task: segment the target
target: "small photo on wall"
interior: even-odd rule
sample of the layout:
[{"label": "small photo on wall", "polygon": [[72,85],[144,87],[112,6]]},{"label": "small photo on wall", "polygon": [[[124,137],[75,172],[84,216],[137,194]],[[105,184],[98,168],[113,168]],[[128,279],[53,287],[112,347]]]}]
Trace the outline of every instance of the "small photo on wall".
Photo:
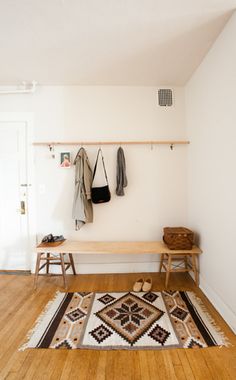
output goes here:
[{"label": "small photo on wall", "polygon": [[71,163],[71,153],[69,152],[61,152],[60,155],[60,167],[65,168],[70,168],[72,164]]}]

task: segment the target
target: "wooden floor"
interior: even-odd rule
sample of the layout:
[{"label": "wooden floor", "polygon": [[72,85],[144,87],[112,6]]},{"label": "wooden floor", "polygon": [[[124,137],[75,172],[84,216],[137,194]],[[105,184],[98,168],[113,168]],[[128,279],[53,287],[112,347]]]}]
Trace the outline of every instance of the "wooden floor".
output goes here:
[{"label": "wooden floor", "polygon": [[[52,379],[103,380],[121,380],[125,379],[142,380],[192,379],[213,380],[236,379],[236,347],[217,347],[202,349],[181,349],[146,351],[110,351],[29,349],[22,352],[18,352],[18,347],[24,342],[26,334],[33,325],[35,320],[43,309],[47,301],[51,299],[56,290],[62,290],[62,278],[40,276],[37,290],[33,291],[33,277],[17,275],[0,275],[0,379],[16,380],[25,379],[43,379],[48,380]],[[140,276],[136,274],[109,274],[107,275],[89,275],[69,276],[69,291],[131,291],[134,280]],[[204,301],[213,317],[228,337],[232,344],[236,346],[236,337],[203,294],[194,284],[190,277],[186,274],[172,274],[170,281],[170,289],[194,290]],[[164,279],[163,274],[151,274],[153,281],[153,291],[163,290]]]}]

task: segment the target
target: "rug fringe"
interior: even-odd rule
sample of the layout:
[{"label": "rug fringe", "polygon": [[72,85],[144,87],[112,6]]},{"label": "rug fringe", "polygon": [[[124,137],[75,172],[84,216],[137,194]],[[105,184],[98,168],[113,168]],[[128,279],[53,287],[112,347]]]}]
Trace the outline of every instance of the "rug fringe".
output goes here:
[{"label": "rug fringe", "polygon": [[30,339],[40,325],[43,320],[45,316],[48,312],[51,306],[56,299],[59,294],[63,292],[57,291],[54,295],[52,299],[49,301],[48,302],[39,316],[36,320],[33,326],[28,332],[25,338],[25,342],[18,348],[18,351],[23,351],[28,348],[28,344],[30,340]]},{"label": "rug fringe", "polygon": [[214,329],[220,337],[221,339],[221,343],[220,347],[224,346],[229,347],[229,346],[233,346],[232,343],[230,343],[229,339],[222,330],[217,324],[213,318],[208,311],[205,305],[201,299],[197,296],[195,292],[188,291],[187,293],[191,294],[191,295],[193,299],[198,305],[201,310],[209,323],[210,325],[214,327]]}]

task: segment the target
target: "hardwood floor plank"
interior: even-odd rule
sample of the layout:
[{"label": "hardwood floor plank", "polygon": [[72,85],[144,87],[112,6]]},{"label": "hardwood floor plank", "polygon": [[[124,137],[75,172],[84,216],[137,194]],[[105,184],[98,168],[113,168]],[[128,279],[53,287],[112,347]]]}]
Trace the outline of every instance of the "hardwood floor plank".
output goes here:
[{"label": "hardwood floor plank", "polygon": [[[141,371],[140,361],[139,360],[138,351],[132,351],[130,352],[129,353],[129,360],[127,363],[125,358],[124,360],[125,360],[122,364],[123,366],[125,362],[127,366],[130,370],[130,377],[127,377],[127,379],[134,380],[141,380],[143,375]],[[118,378],[115,378],[115,380],[118,380]],[[148,380],[148,377],[147,378]]]},{"label": "hardwood floor plank", "polygon": [[107,351],[100,351],[99,360],[98,360],[96,372],[94,376],[94,380],[105,380],[106,367],[107,361]]},{"label": "hardwood floor plank", "polygon": [[114,351],[108,351],[107,354],[107,361],[106,366],[105,379],[114,380],[115,380],[114,373],[115,372],[114,370],[115,366],[116,354]]},{"label": "hardwood floor plank", "polygon": [[[22,364],[18,370],[17,372],[14,366],[13,368],[6,377],[3,377],[3,379],[14,380],[18,380],[25,379],[26,374],[29,369],[31,365],[33,360],[37,360],[38,352],[34,352],[30,351],[23,362],[22,363]],[[36,367],[34,367],[34,372],[36,369]]]},{"label": "hardwood floor plank", "polygon": [[207,364],[207,363],[201,353],[201,350],[195,349],[197,350],[192,350],[188,349],[186,353],[187,356],[196,380],[200,380],[204,379],[211,380],[215,380],[212,375]]},{"label": "hardwood floor plank", "polygon": [[69,378],[74,380],[81,379],[81,380],[94,379],[96,373],[99,360],[100,351],[96,350],[93,351],[89,350],[84,350],[80,352],[83,354],[81,355],[76,355],[74,361],[73,360],[74,365],[72,367]]},{"label": "hardwood floor plank", "polygon": [[[119,376],[120,380],[130,379],[134,379],[134,373],[138,373],[140,369],[139,364],[136,360],[136,356],[135,352],[131,351],[117,351],[115,356],[114,371],[114,379],[117,379],[119,374]],[[126,365],[123,364],[126,363]]]},{"label": "hardwood floor plank", "polygon": [[155,353],[155,357],[156,367],[158,375],[161,380],[163,379],[167,379],[168,373],[168,371],[166,370],[164,358],[161,350],[157,350]]},{"label": "hardwood floor plank", "polygon": [[35,355],[29,368],[24,377],[24,379],[28,380],[33,379],[37,380],[38,379],[55,379],[55,380],[60,378],[61,372],[68,354],[68,350],[55,350],[55,353],[52,355],[48,355],[48,350],[44,349],[37,349],[37,355]]},{"label": "hardwood floor plank", "polygon": [[175,372],[173,363],[171,358],[171,354],[167,349],[166,351],[162,351],[161,353],[163,357],[164,364],[166,372],[166,379],[171,379],[176,380],[177,378]]},{"label": "hardwood floor plank", "polygon": [[187,380],[195,380],[195,378],[194,374],[192,370],[184,349],[179,349],[181,350],[177,350],[178,355],[184,372],[185,376]]},{"label": "hardwood floor plank", "polygon": [[56,380],[60,379],[61,374],[68,356],[68,350],[57,350],[57,355],[52,355],[51,358],[49,376],[48,380]]},{"label": "hardwood floor plank", "polygon": [[219,362],[215,360],[215,355],[214,351],[216,351],[212,348],[213,349],[208,349],[204,350],[204,352],[201,351],[201,353],[207,363],[209,369],[211,373],[214,380],[230,380],[230,376],[228,372],[227,367],[222,363],[219,364]]},{"label": "hardwood floor plank", "polygon": [[[144,380],[146,378],[150,378],[150,374],[149,367],[148,359],[145,351],[139,351],[138,354],[140,366],[141,375],[141,379]],[[158,378],[158,373],[157,375],[157,380]]]},{"label": "hardwood floor plank", "polygon": [[[90,351],[88,355],[88,353],[86,353],[87,358],[89,354],[89,356],[88,365],[85,378],[87,380],[92,379],[96,376],[100,353],[98,350],[93,350],[95,351]],[[80,376],[83,380],[83,376],[80,375]],[[77,377],[73,378],[76,379],[76,378]]]},{"label": "hardwood floor plank", "polygon": [[[38,374],[40,374],[42,377],[43,379],[43,372],[41,372],[42,365],[45,370],[45,368],[49,362],[50,359],[48,359],[44,356],[46,356],[45,350],[37,349],[37,351],[32,359],[31,363],[30,364],[26,373],[23,372],[24,376],[23,378],[26,380],[35,379],[37,379]],[[21,373],[22,371],[22,367],[20,372]]]},{"label": "hardwood floor plank", "polygon": [[[58,380],[65,380],[70,379],[70,374],[72,370],[72,368],[75,364],[73,363],[76,356],[80,356],[82,355],[82,353],[78,353],[76,352],[72,351],[68,351],[68,354],[66,358],[65,363],[63,367],[61,373],[59,378],[58,376]],[[80,363],[80,366],[82,362],[79,361],[75,363]],[[84,366],[87,363],[83,363]],[[78,360],[78,357],[77,358]]]},{"label": "hardwood floor plank", "polygon": [[174,367],[174,371],[177,379],[182,380],[188,380],[188,378],[186,378],[184,370],[182,366],[182,364],[179,357],[178,352],[177,350],[172,350],[168,351],[170,352],[171,359]]},{"label": "hardwood floor plank", "polygon": [[12,359],[8,361],[6,366],[5,366],[3,371],[1,371],[0,378],[1,379],[16,379],[18,376],[20,369],[23,365],[24,362],[30,354],[30,351],[28,351],[23,354],[24,355],[19,355],[18,351],[17,353],[16,351],[11,358]]},{"label": "hardwood floor plank", "polygon": [[157,365],[156,356],[159,351],[149,351],[149,350],[145,352],[147,359],[149,370],[149,374],[150,378],[158,380],[160,379],[161,380],[161,378],[158,371]]}]

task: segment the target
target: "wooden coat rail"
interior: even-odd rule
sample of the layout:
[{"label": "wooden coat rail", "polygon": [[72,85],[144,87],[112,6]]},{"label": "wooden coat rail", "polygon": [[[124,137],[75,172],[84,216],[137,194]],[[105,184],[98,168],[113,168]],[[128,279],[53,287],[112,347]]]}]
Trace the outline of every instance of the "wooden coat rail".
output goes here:
[{"label": "wooden coat rail", "polygon": [[148,140],[146,141],[82,141],[72,142],[68,141],[62,142],[34,142],[33,145],[44,145],[48,146],[65,145],[82,145],[80,146],[89,145],[171,145],[169,146],[178,145],[183,145],[191,143],[189,141],[181,140]]}]

